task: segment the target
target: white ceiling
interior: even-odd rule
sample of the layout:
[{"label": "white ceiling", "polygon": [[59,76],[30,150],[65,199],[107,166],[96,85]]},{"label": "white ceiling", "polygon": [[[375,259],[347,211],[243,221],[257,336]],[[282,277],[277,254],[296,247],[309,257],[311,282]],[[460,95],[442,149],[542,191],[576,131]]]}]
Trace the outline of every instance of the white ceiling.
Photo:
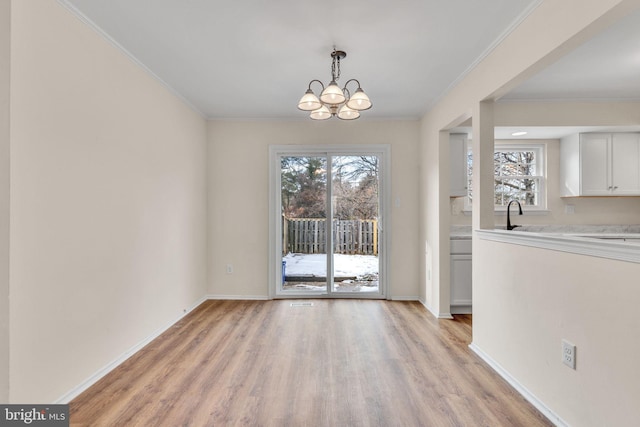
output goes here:
[{"label": "white ceiling", "polygon": [[342,85],[350,78],[357,78],[372,100],[373,108],[363,113],[361,117],[390,118],[419,118],[509,29],[523,18],[529,8],[541,0],[352,0],[348,1],[272,0],[217,1],[213,0],[60,0],[108,36],[208,118],[306,118],[307,114],[297,109],[297,103],[312,79],[321,79],[326,85],[330,79],[331,53],[333,46],[348,53],[342,64]]},{"label": "white ceiling", "polygon": [[504,100],[640,100],[640,9],[620,20],[597,36],[577,48],[502,98]]},{"label": "white ceiling", "polygon": [[[348,53],[342,64],[342,84],[351,78],[357,78],[373,101],[373,109],[363,112],[362,118],[420,118],[542,0],[398,0],[391,2],[385,0],[317,1],[304,0],[242,1],[188,0],[59,0],[112,41],[208,118],[306,119],[307,115],[295,107],[311,79],[330,80],[330,53],[334,46]],[[640,13],[636,13],[565,57],[506,96],[506,100],[533,99],[640,99]]]}]

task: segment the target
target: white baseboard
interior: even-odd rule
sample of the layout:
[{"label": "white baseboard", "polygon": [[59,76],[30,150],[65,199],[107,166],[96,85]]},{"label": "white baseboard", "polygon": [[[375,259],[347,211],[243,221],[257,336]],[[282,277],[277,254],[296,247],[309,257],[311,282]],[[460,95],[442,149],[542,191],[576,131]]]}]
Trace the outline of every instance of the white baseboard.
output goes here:
[{"label": "white baseboard", "polygon": [[159,329],[129,349],[120,356],[96,372],[84,381],[53,402],[55,404],[66,404],[68,403],[102,378],[152,341],[174,325],[184,317],[208,299],[204,297],[201,298],[183,313],[163,327]]},{"label": "white baseboard", "polygon": [[204,299],[213,300],[268,300],[273,299],[268,296],[262,295],[207,295]]},{"label": "white baseboard", "polygon": [[568,427],[569,425],[559,416],[554,412],[532,393],[507,371],[488,355],[482,351],[479,347],[472,342],[468,347],[481,358],[495,371],[504,379],[529,402],[553,423],[557,426],[562,427]]},{"label": "white baseboard", "polygon": [[389,298],[389,300],[396,301],[420,301],[420,298],[417,296],[393,296]]},{"label": "white baseboard", "polygon": [[442,313],[438,313],[433,310],[426,302],[421,299],[419,299],[419,300],[424,307],[435,317],[441,319],[453,319],[453,317],[450,312]]}]

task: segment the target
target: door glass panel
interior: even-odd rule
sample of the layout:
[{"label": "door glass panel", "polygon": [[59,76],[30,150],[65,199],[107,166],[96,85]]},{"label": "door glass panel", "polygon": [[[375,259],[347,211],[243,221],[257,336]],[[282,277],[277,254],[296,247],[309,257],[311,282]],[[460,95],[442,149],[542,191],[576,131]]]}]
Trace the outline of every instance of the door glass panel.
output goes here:
[{"label": "door glass panel", "polygon": [[282,276],[282,290],[306,293],[327,291],[327,249],[328,245],[327,230],[327,158],[318,156],[282,156],[281,161]]},{"label": "door glass panel", "polygon": [[331,292],[344,293],[379,292],[379,229],[378,225],[380,208],[379,179],[379,157],[374,155],[346,155],[344,156],[333,156],[331,165],[332,177],[331,197],[333,245],[332,257],[333,277]]}]

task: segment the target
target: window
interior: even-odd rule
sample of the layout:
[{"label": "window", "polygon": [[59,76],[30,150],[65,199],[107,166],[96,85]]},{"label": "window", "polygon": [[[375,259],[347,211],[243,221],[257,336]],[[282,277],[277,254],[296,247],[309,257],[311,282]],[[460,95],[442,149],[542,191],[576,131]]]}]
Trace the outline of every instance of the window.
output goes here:
[{"label": "window", "polygon": [[[546,206],[545,179],[546,175],[544,164],[545,156],[545,146],[541,144],[529,144],[507,145],[496,142],[494,154],[494,203],[497,210],[504,210],[512,199],[531,209],[545,210]],[[469,149],[467,160],[467,170],[469,183],[468,208],[471,208],[472,192],[471,178],[472,174],[472,153]]]}]

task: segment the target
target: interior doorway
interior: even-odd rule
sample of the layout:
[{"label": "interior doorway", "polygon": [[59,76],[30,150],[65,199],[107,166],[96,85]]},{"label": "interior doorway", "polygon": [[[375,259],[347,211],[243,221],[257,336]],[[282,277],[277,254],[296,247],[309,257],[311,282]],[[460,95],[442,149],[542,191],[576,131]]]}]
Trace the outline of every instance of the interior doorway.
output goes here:
[{"label": "interior doorway", "polygon": [[273,264],[281,269],[274,269],[271,282],[273,297],[339,297],[382,298],[386,296],[385,224],[385,196],[388,147],[304,147],[280,146],[272,148],[272,214],[271,233],[273,237],[271,247]]}]

